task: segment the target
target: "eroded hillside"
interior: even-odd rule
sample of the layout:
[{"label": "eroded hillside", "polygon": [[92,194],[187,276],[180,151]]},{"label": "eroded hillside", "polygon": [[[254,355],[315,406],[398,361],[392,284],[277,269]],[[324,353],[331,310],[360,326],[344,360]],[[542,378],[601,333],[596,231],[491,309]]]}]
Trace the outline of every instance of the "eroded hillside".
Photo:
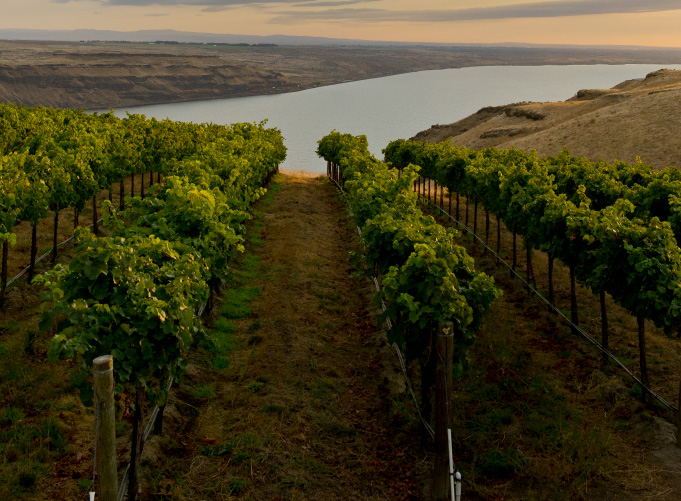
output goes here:
[{"label": "eroded hillside", "polygon": [[81,108],[102,108],[242,96],[298,90],[299,85],[278,72],[258,65],[236,60],[226,60],[217,55],[190,49],[182,51],[170,49],[164,50],[126,45],[92,46],[0,43],[3,58],[0,62],[0,100],[34,106]]},{"label": "eroded hillside", "polygon": [[597,48],[460,46],[444,47],[408,46],[294,46],[169,43],[59,42],[0,41],[0,100],[28,105],[73,108],[103,108],[248,96],[288,92],[345,82],[425,70],[494,65],[601,64],[643,63],[653,60],[666,64],[681,63],[681,49],[648,49],[626,50],[616,47],[605,50]]},{"label": "eroded hillside", "polygon": [[602,159],[608,161],[615,159],[632,162],[639,156],[642,161],[661,168],[671,165],[681,166],[681,71],[661,69],[641,79],[625,81],[610,89],[582,89],[572,98],[562,102],[526,102],[486,108],[456,123],[435,126],[416,135],[414,139],[436,142],[447,140],[476,149],[494,146],[505,148],[512,146],[527,150],[536,149],[540,156],[555,155],[566,146],[573,155],[584,156],[592,160]]}]

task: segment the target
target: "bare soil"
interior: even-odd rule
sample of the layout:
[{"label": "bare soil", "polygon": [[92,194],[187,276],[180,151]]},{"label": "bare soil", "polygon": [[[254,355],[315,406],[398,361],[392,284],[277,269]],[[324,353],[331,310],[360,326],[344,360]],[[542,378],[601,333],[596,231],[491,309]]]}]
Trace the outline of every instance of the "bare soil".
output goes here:
[{"label": "bare soil", "polygon": [[681,94],[681,71],[661,69],[642,78],[621,83],[611,89],[587,89],[578,91],[573,98],[562,102],[530,102],[483,108],[476,113],[455,123],[435,126],[416,135],[413,139],[434,142],[446,140],[475,149],[490,147],[508,148],[512,146],[529,151],[535,149],[540,156],[556,155],[565,147],[574,155],[595,160],[636,162],[637,158],[660,169],[672,165],[681,167],[681,109],[678,105]]}]

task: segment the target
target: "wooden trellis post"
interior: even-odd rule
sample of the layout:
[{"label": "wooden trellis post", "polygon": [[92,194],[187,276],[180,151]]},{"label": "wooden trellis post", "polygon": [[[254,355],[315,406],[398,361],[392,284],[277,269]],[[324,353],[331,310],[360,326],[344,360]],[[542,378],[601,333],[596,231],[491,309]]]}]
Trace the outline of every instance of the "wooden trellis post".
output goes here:
[{"label": "wooden trellis post", "polygon": [[116,455],[115,411],[113,394],[114,390],[113,365],[113,358],[110,354],[96,358],[93,362],[96,426],[96,456],[95,461],[97,476],[97,492],[99,501],[116,501],[118,493],[117,464]]}]

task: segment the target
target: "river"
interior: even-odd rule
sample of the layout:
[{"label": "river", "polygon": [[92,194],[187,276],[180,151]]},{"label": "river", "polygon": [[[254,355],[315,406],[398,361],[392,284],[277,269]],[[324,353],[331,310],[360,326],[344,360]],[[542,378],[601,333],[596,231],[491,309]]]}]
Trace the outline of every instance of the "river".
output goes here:
[{"label": "river", "polygon": [[288,150],[287,159],[281,167],[285,169],[324,172],[326,165],[315,155],[316,141],[332,130],[367,135],[371,152],[382,158],[381,151],[391,140],[410,137],[434,124],[455,122],[484,107],[524,101],[562,101],[575,95],[578,90],[588,88],[609,88],[625,80],[644,77],[648,73],[662,68],[681,69],[681,65],[649,65],[503,66],[473,67],[419,72],[346,83],[285,94],[132,107],[116,110],[118,116],[125,116],[126,111],[160,119],[225,124],[237,122],[258,122],[267,119],[268,125],[281,129]]}]

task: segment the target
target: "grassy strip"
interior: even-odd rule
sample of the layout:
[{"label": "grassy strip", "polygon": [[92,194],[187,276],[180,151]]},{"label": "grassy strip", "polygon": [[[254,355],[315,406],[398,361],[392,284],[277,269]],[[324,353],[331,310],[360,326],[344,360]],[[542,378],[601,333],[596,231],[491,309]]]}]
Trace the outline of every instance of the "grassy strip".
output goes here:
[{"label": "grassy strip", "polygon": [[[208,346],[208,351],[214,354],[212,362],[214,368],[220,370],[227,368],[229,364],[228,354],[238,346],[235,336],[238,326],[232,321],[250,317],[253,313],[250,304],[257,299],[259,292],[259,287],[248,286],[261,272],[259,257],[251,253],[246,253],[236,258],[231,278],[222,297],[218,316],[213,318],[212,341]],[[262,234],[262,222],[256,219],[252,224],[250,229],[246,234],[246,248],[263,245]],[[255,211],[255,218],[262,217],[262,213],[273,200],[273,194],[281,190],[276,181],[268,187],[268,192],[259,205],[259,210]],[[256,331],[260,324],[257,320],[249,326],[249,331]],[[257,336],[249,340],[249,344],[258,344]]]},{"label": "grassy strip", "polygon": [[[81,433],[80,427],[90,423],[91,416],[82,416],[85,412],[69,379],[66,364],[58,367],[45,363],[45,355],[48,341],[39,335],[37,329],[37,309],[32,307],[30,311],[21,311],[23,319],[9,320],[0,329],[0,458],[0,499],[19,499],[38,495],[38,500],[55,498],[45,475],[60,463],[59,473],[69,480],[60,484],[65,497],[76,495],[90,484],[87,472],[90,465],[79,459],[79,453],[84,450],[85,435]],[[74,426],[77,420],[80,426]]]},{"label": "grassy strip", "polygon": [[[343,206],[332,197],[333,192],[311,180],[297,177],[282,181],[282,194],[261,218],[248,226],[254,235],[242,259],[235,261],[230,290],[236,291],[215,309],[215,326],[235,325],[228,367],[217,369],[212,363],[216,353],[205,351],[192,358],[193,365],[177,394],[175,405],[190,409],[195,418],[179,432],[160,438],[168,456],[150,473],[156,490],[150,492],[156,496],[172,493],[175,498],[206,499],[239,495],[247,499],[399,499],[398,493],[416,492],[410,446],[416,441],[407,425],[396,434],[390,425],[403,422],[398,415],[390,414],[390,401],[385,387],[392,372],[380,364],[378,335],[369,315],[371,291],[363,279],[351,276],[346,257],[355,233],[335,216]],[[225,318],[221,311],[251,310],[251,316],[239,319]],[[248,302],[258,285],[260,292],[255,302]]]}]

